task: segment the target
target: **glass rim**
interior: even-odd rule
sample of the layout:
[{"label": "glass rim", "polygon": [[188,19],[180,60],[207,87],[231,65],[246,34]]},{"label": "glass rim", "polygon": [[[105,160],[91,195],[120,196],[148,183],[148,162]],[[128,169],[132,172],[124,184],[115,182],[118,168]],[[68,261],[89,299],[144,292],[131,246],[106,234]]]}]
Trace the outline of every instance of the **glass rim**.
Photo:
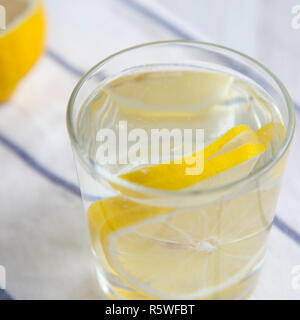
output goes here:
[{"label": "glass rim", "polygon": [[[149,42],[126,48],[111,55],[102,60],[95,65],[80,78],[72,92],[68,102],[66,118],[67,122],[67,130],[73,146],[75,146],[80,158],[91,170],[95,170],[99,176],[106,179],[110,182],[135,192],[139,192],[153,196],[183,197],[188,196],[203,196],[226,191],[238,186],[244,185],[245,183],[252,182],[262,176],[276,165],[284,155],[291,143],[295,129],[295,112],[293,102],[286,88],[276,75],[261,63],[249,56],[236,50],[215,43],[189,40],[166,40],[162,41]],[[99,165],[95,164],[88,158],[83,156],[83,152],[75,134],[74,125],[72,118],[73,108],[78,94],[85,81],[92,77],[101,67],[116,57],[128,52],[142,48],[168,44],[187,44],[224,50],[222,52],[232,53],[243,58],[259,67],[264,72],[270,76],[275,82],[284,97],[284,102],[287,107],[288,115],[288,120],[286,128],[286,134],[283,142],[277,153],[263,166],[259,170],[253,174],[242,178],[233,182],[229,183],[213,188],[194,190],[165,190],[146,187],[123,179],[110,173]]]}]

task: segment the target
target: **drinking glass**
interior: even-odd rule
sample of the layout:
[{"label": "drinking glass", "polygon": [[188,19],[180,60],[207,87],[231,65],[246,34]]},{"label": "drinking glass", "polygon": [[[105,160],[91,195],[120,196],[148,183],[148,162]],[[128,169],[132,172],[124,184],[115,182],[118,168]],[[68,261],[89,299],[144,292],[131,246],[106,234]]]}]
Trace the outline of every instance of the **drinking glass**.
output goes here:
[{"label": "drinking glass", "polygon": [[[93,254],[99,283],[108,298],[119,299],[244,299],[249,296],[257,282],[275,212],[275,208],[288,149],[294,132],[295,120],[292,101],[287,91],[279,79],[262,65],[244,54],[215,44],[189,41],[166,41],[140,45],[119,52],[103,60],[90,70],[77,84],[70,98],[67,114],[67,125],[74,153],[85,212],[89,227]],[[255,158],[257,169],[253,171],[253,165],[246,176],[238,175],[235,167],[231,167],[216,182],[212,176],[210,182],[197,187],[177,188],[179,182],[162,171],[150,170],[150,184],[139,183],[133,179],[123,179],[124,175],[138,171],[138,177],[148,165],[137,162],[129,164],[120,161],[124,155],[120,151],[121,141],[115,141],[116,153],[114,161],[108,163],[96,156],[100,144],[96,133],[101,129],[109,129],[118,135],[124,122],[131,129],[143,129],[147,134],[152,129],[195,128],[204,129],[204,145],[222,140],[229,130],[242,130],[252,146],[259,132],[267,147],[261,158]],[[186,94],[189,101],[189,82],[193,87],[198,76],[190,72],[199,70],[221,75],[227,75],[245,90],[221,100],[211,110],[207,105],[196,111],[176,103]],[[159,97],[158,90],[161,98],[172,102],[165,113],[157,107],[152,113],[142,109],[146,106],[134,105],[133,100],[127,100],[126,112],[120,111],[122,107],[112,99],[107,101],[109,95],[103,88],[107,85],[113,90],[119,86],[133,86],[130,98],[139,97],[139,90],[151,90],[149,100]],[[179,74],[179,93],[154,84]],[[199,93],[206,85],[206,80],[199,83]],[[166,187],[154,188],[156,180]],[[230,143],[231,148],[241,140]],[[219,90],[216,81],[213,91]],[[204,170],[208,163],[204,160]]]}]

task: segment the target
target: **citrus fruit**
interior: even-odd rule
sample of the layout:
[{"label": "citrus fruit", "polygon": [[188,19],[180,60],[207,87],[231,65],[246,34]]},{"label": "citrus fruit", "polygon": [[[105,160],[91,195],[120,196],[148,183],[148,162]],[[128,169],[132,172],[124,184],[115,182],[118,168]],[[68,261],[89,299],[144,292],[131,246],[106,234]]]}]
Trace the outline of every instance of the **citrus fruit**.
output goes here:
[{"label": "citrus fruit", "polygon": [[[88,220],[94,246],[99,248],[102,262],[107,270],[119,276],[136,294],[137,299],[143,297],[165,299],[200,299],[215,298],[222,292],[227,292],[228,296],[238,294],[240,289],[236,289],[235,285],[245,278],[262,259],[268,227],[271,223],[274,203],[273,199],[277,192],[277,187],[238,195],[233,198],[199,208],[171,208],[164,208],[142,204],[120,196],[109,198],[93,203],[88,210]],[[218,176],[230,172],[228,179],[234,180],[247,176],[251,171],[267,147],[255,132],[245,125],[233,128],[199,152],[204,152],[204,171],[198,175],[185,175],[186,162],[182,160],[182,164],[161,164],[134,171],[120,177],[140,185],[163,190],[179,190],[201,185],[210,180],[210,187],[220,182]],[[126,289],[122,297],[134,297],[134,293],[126,293]]]},{"label": "citrus fruit", "polygon": [[42,52],[44,47],[45,35],[45,17],[42,2],[39,0],[0,0],[0,5],[4,6],[6,13],[6,19],[7,25],[6,30],[0,32],[0,102],[6,101],[12,94],[21,78],[30,70]]}]

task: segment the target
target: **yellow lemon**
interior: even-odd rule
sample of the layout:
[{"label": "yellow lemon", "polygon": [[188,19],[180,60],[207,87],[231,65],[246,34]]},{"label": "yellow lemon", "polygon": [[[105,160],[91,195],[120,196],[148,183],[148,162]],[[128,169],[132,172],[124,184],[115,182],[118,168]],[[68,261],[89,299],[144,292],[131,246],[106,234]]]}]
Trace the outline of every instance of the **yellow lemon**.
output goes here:
[{"label": "yellow lemon", "polygon": [[[278,189],[271,189],[238,196],[231,200],[217,204],[212,204],[200,209],[181,209],[163,208],[141,204],[119,196],[98,201],[91,205],[88,211],[88,220],[94,246],[105,268],[120,276],[134,291],[114,289],[120,297],[131,298],[193,299],[225,297],[237,297],[246,285],[237,285],[241,279],[245,278],[262,258],[267,230],[272,220],[273,198]],[[230,176],[235,175],[237,168],[250,162],[252,166],[244,166],[238,170],[238,178],[249,174],[255,164],[267,148],[247,125],[243,125],[234,128],[209,145],[204,148],[204,169],[202,173],[191,178],[184,174],[185,164],[179,165],[172,163],[148,167],[148,171],[140,169],[120,177],[142,185],[167,190],[178,190],[210,180],[214,181],[219,175],[231,170]],[[171,183],[165,183],[165,179],[171,178]],[[263,204],[260,197],[264,198]]]},{"label": "yellow lemon", "polygon": [[[175,161],[168,163],[151,166],[122,175],[121,178],[147,187],[166,190],[178,190],[189,187],[229,169],[241,164],[246,161],[251,159],[267,149],[259,140],[256,134],[246,125],[240,125],[230,130],[220,138],[207,146],[204,149],[182,159],[180,164]],[[201,156],[203,152],[204,163],[203,170],[200,174],[187,174],[187,169],[192,169],[191,160]]]},{"label": "yellow lemon", "polygon": [[285,128],[283,124],[278,122],[277,123],[273,122],[271,122],[263,126],[257,131],[257,135],[258,135],[260,140],[268,147],[273,145],[277,147],[283,142],[285,135]]},{"label": "yellow lemon", "polygon": [[0,5],[5,8],[7,29],[0,32],[0,102],[6,101],[11,95],[22,77],[29,71],[43,51],[45,39],[45,17],[42,2],[39,0],[0,0]]}]

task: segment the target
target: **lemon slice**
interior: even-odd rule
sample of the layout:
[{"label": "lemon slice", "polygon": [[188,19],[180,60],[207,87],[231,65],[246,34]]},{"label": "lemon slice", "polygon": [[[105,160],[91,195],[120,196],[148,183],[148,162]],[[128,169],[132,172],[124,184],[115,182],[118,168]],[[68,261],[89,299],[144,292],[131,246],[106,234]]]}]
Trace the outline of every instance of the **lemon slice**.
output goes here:
[{"label": "lemon slice", "polygon": [[[285,137],[285,128],[283,124],[278,122],[271,122],[261,127],[257,132],[257,135],[267,148],[267,149],[255,165],[255,170],[257,170],[263,166],[267,161],[267,160],[272,158],[278,151]],[[274,167],[275,172],[273,173],[276,175],[280,175],[284,168],[284,161],[280,161],[277,166]]]},{"label": "lemon slice", "polygon": [[257,134],[260,140],[268,147],[273,146],[277,146],[277,148],[283,142],[285,135],[285,128],[283,124],[278,122],[277,123],[271,122],[261,127],[257,132]]},{"label": "lemon slice", "polygon": [[[260,260],[263,254],[266,232],[271,220],[267,214],[262,220],[260,199],[255,192],[218,204],[213,204],[197,210],[175,210],[171,208],[163,208],[141,204],[119,196],[99,201],[91,205],[88,211],[88,220],[93,242],[105,268],[118,275],[137,293],[135,298],[189,299],[212,298],[232,287],[247,275]],[[202,174],[190,178],[181,171],[177,172],[175,164],[150,166],[146,175],[140,170],[125,175],[121,177],[143,185],[169,190],[178,190],[216,177],[221,173],[247,162],[263,153],[266,148],[258,139],[257,135],[247,126],[242,125],[234,128],[204,149],[205,168]],[[273,192],[265,191],[264,198],[265,212],[272,212]],[[176,186],[165,183],[164,175],[177,176],[171,181]],[[125,291],[123,295],[133,298],[135,294]],[[250,223],[245,223],[246,218]]]},{"label": "lemon slice", "polygon": [[[180,190],[196,184],[202,181],[215,176],[231,168],[233,168],[251,159],[257,160],[256,156],[262,153],[266,148],[259,140],[256,134],[246,125],[241,125],[231,129],[221,137],[201,150],[183,159],[181,164],[176,163],[176,160],[169,163],[151,166],[122,175],[120,177],[129,181],[151,188],[167,190]],[[190,164],[192,159],[196,159],[197,157],[201,157],[205,160],[202,172],[198,174],[187,174],[187,170],[192,168]],[[250,172],[243,170],[242,173],[247,175]],[[241,178],[241,175],[236,175],[235,179]],[[233,180],[235,178],[230,174]],[[252,169],[253,164],[249,167]],[[228,184],[228,181],[223,182]]]},{"label": "lemon slice", "polygon": [[0,0],[0,5],[5,8],[7,25],[6,30],[0,32],[0,103],[6,100],[11,96],[19,81],[31,68],[37,60],[44,48],[45,36],[45,17],[42,2],[38,0]]},{"label": "lemon slice", "polygon": [[127,112],[143,112],[143,114],[160,114],[173,115],[177,113],[181,115],[193,112],[198,112],[210,105],[221,101],[227,97],[230,88],[233,81],[233,77],[224,74],[211,72],[205,72],[179,71],[155,71],[124,76],[117,79],[109,83],[103,90],[119,105],[121,109]]}]

